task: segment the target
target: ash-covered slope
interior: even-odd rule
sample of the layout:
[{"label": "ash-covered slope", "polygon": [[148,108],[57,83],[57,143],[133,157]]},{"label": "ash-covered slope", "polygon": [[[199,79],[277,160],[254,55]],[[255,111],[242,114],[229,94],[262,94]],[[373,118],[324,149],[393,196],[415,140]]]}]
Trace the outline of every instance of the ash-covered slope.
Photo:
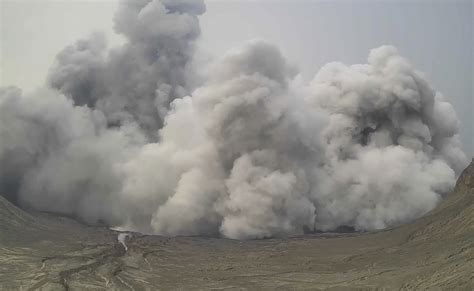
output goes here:
[{"label": "ash-covered slope", "polygon": [[377,287],[412,289],[422,289],[430,287],[467,290],[474,286],[474,163],[470,164],[459,179],[455,190],[432,212],[415,222],[395,229],[370,234],[341,236],[307,236],[288,239],[277,239],[244,241],[196,237],[184,237],[170,238],[134,234],[131,238],[126,238],[127,252],[117,238],[117,233],[103,228],[84,226],[69,219],[37,213],[26,213],[0,197],[0,285],[3,290],[32,289],[54,290],[111,289],[137,290],[161,288],[165,290],[178,288],[189,289],[229,288],[260,289],[370,288]]}]

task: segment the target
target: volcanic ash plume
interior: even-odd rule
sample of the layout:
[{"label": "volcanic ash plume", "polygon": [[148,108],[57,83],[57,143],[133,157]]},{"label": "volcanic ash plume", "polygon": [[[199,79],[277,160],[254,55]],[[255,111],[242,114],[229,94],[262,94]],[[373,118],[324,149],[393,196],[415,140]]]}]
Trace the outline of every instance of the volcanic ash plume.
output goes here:
[{"label": "volcanic ash plume", "polygon": [[124,36],[127,42],[123,46],[107,52],[105,39],[100,35],[93,35],[90,39],[78,41],[75,45],[66,48],[58,55],[56,63],[51,70],[49,78],[50,85],[72,99],[75,105],[85,105],[101,110],[105,115],[109,125],[121,125],[125,123],[134,122],[153,137],[160,126],[171,101],[189,94],[191,88],[187,84],[192,75],[192,70],[189,66],[194,50],[194,42],[200,33],[197,16],[206,10],[202,1],[160,1],[122,1],[114,19],[116,32]]},{"label": "volcanic ash plume", "polygon": [[67,48],[59,54],[49,78],[52,87],[24,97],[15,87],[0,90],[0,191],[23,206],[73,215],[89,222],[102,222],[130,230],[165,235],[220,235],[231,238],[247,239],[301,234],[305,231],[330,231],[342,226],[363,230],[383,229],[413,220],[431,210],[454,185],[456,176],[468,162],[458,140],[458,120],[453,109],[393,47],[385,46],[372,50],[365,65],[346,66],[339,63],[326,64],[309,84],[305,83],[274,46],[261,41],[253,41],[233,50],[212,65],[204,82],[194,89],[193,46],[199,35],[198,16],[206,9],[201,1],[155,1],[124,1],[115,17],[116,30],[126,36],[127,42],[121,47],[107,51],[103,38],[98,35]]}]

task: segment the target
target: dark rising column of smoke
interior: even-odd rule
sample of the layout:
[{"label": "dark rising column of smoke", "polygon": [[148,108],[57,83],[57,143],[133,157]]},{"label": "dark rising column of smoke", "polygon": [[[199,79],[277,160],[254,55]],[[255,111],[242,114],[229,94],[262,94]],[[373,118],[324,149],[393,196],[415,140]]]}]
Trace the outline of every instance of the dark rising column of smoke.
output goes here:
[{"label": "dark rising column of smoke", "polygon": [[131,122],[135,122],[151,136],[155,135],[157,130],[161,125],[170,103],[176,98],[183,97],[191,92],[187,84],[187,78],[190,73],[189,64],[193,55],[194,42],[200,33],[197,15],[204,13],[205,7],[202,1],[122,1],[115,17],[115,31],[126,38],[127,42],[121,47],[106,52],[105,39],[99,35],[93,35],[90,39],[78,41],[75,45],[66,48],[58,55],[56,63],[50,72],[49,81],[52,87],[57,89],[74,101],[75,105],[85,105],[101,110],[105,115],[110,125],[119,125]]}]

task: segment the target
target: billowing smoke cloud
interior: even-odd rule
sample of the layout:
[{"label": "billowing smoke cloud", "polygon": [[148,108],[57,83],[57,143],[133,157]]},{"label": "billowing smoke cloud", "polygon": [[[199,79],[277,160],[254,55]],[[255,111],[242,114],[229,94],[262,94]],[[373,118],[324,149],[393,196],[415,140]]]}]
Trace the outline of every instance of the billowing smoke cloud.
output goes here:
[{"label": "billowing smoke cloud", "polygon": [[339,63],[326,64],[309,84],[302,81],[276,47],[261,41],[252,41],[230,52],[212,66],[202,84],[194,89],[193,46],[199,35],[198,17],[206,9],[201,1],[144,1],[123,1],[115,19],[116,30],[128,38],[121,48],[107,50],[103,37],[95,35],[88,40],[78,42],[60,53],[49,77],[51,87],[26,96],[13,87],[0,90],[0,191],[20,205],[72,215],[89,222],[102,222],[125,229],[165,235],[220,235],[232,238],[256,238],[293,235],[315,230],[330,231],[344,225],[359,230],[375,230],[398,225],[419,217],[435,207],[439,201],[454,186],[456,175],[468,164],[458,139],[458,120],[453,109],[393,47],[385,46],[372,50],[365,65],[346,66]]},{"label": "billowing smoke cloud", "polygon": [[197,16],[205,11],[203,0],[181,1],[138,0],[140,1],[122,1],[115,17],[115,31],[126,38],[126,43],[121,47],[108,51],[103,36],[93,35],[90,39],[78,41],[75,45],[66,48],[58,55],[56,63],[51,70],[49,80],[52,87],[58,89],[73,100],[75,105],[85,105],[100,110],[105,114],[108,124],[117,126],[126,123],[135,122],[153,138],[156,133],[156,129],[160,127],[171,101],[189,94],[188,78],[192,75],[190,64],[194,49],[194,42],[200,33]]}]

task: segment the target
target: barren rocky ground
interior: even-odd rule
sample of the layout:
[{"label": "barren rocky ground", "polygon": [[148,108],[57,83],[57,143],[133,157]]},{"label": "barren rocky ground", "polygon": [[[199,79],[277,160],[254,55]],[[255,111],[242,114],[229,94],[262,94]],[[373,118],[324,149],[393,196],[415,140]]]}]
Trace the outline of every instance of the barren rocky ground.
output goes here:
[{"label": "barren rocky ground", "polygon": [[474,163],[460,176],[455,190],[432,212],[415,222],[390,230],[366,234],[311,235],[286,239],[276,239],[241,241],[216,238],[190,237],[171,238],[136,234],[126,239],[127,251],[117,239],[118,233],[105,228],[86,226],[67,218],[41,213],[28,213],[14,206],[0,196],[0,285],[2,290],[78,290],[91,289],[142,290],[251,289],[255,290],[296,289],[373,289],[378,288],[415,290],[430,288],[439,288],[445,290],[474,290]]}]

